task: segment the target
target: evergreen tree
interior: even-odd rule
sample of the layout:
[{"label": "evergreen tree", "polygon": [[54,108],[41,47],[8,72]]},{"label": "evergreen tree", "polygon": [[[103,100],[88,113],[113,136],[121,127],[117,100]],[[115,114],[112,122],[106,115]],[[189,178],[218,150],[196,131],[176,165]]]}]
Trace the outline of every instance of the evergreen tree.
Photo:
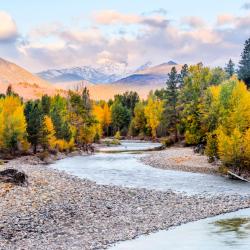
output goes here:
[{"label": "evergreen tree", "polygon": [[28,140],[31,144],[33,147],[33,152],[36,153],[37,151],[37,147],[41,141],[42,133],[41,134],[43,123],[43,117],[44,117],[42,109],[40,103],[40,101],[28,101],[26,104],[25,109],[24,111],[27,123]]},{"label": "evergreen tree", "polygon": [[250,38],[247,40],[246,41],[244,47],[244,49],[241,55],[241,59],[239,63],[239,68],[238,73],[239,79],[244,80],[249,89],[250,85]]},{"label": "evergreen tree", "polygon": [[235,65],[232,60],[231,58],[228,63],[226,65],[225,69],[224,69],[227,74],[228,74],[229,78],[233,76],[235,72]]},{"label": "evergreen tree", "polygon": [[138,103],[140,99],[138,94],[136,93],[138,92],[129,91],[131,92],[126,91],[123,95],[115,95],[115,101],[119,102],[125,107],[131,111],[131,114],[134,114],[134,110],[136,103]]},{"label": "evergreen tree", "polygon": [[89,90],[85,87],[83,90],[82,95],[82,101],[83,109],[87,116],[88,116],[91,110],[91,102],[89,94]]},{"label": "evergreen tree", "polygon": [[19,95],[13,91],[12,85],[9,85],[7,88],[6,92],[6,96],[12,96],[19,97]]},{"label": "evergreen tree", "polygon": [[188,65],[186,64],[185,63],[182,67],[181,71],[179,75],[179,86],[180,88],[183,87],[184,83],[185,76],[186,78],[188,75]]},{"label": "evergreen tree", "polygon": [[130,111],[119,102],[117,101],[112,105],[111,110],[112,124],[114,128],[115,132],[118,131],[123,130],[127,130],[129,123],[130,123],[131,115]]},{"label": "evergreen tree", "polygon": [[41,101],[42,108],[44,115],[49,115],[50,111],[51,103],[51,98],[47,95],[43,95]]},{"label": "evergreen tree", "polygon": [[178,99],[178,87],[179,79],[176,68],[174,67],[173,67],[168,75],[168,79],[166,83],[167,87],[166,88],[166,98],[165,113],[165,117],[167,121],[167,127],[170,133],[174,132],[175,141],[179,140],[178,139],[178,129],[177,131],[178,117],[177,105]]}]

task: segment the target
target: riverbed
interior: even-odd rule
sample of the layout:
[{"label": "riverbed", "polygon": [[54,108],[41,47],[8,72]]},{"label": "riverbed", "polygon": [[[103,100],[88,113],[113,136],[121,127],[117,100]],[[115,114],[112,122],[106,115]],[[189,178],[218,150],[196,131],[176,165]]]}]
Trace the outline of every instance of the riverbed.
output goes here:
[{"label": "riverbed", "polygon": [[[83,161],[83,157],[75,157],[57,162],[53,167],[77,176],[84,179],[88,179],[102,185],[112,185],[133,188],[143,188],[151,190],[164,191],[170,190],[184,193],[188,195],[239,195],[246,196],[250,195],[250,185],[246,183],[228,179],[224,177],[206,174],[152,168],[140,160],[143,155],[139,154],[122,152],[125,150],[139,150],[147,149],[147,144],[152,149],[153,145],[143,143],[131,142],[126,142],[116,148],[104,148],[101,153],[86,157]],[[133,250],[168,249],[174,250],[181,249],[191,250],[208,249],[235,249],[236,245],[238,250],[249,249],[250,245],[250,237],[245,237],[250,235],[250,209],[246,209],[231,214],[221,215],[217,217],[187,224],[168,231],[163,231],[147,236],[143,236],[136,240],[126,242],[119,244],[111,249],[118,250],[129,249]],[[236,221],[247,221],[238,227],[230,227],[228,231],[220,228],[221,220],[225,222],[224,228],[236,219]],[[119,153],[106,154],[111,151],[123,151]],[[242,233],[238,232],[240,229]]]},{"label": "riverbed", "polygon": [[[0,194],[1,198],[0,209],[0,249],[59,249],[87,249],[105,249],[115,243],[124,241],[125,243],[139,236],[175,227],[180,228],[186,223],[250,207],[250,198],[247,185],[237,182],[231,185],[231,181],[217,176],[163,170],[150,167],[141,162],[140,158],[145,152],[136,149],[141,146],[139,142],[130,142],[134,145],[125,145],[130,152],[104,152],[93,155],[67,158],[46,166],[39,163],[33,166],[31,157],[21,157],[6,164],[3,168],[14,168],[25,172],[28,176],[28,186],[13,186],[0,183]],[[217,182],[211,182],[215,176]]]}]

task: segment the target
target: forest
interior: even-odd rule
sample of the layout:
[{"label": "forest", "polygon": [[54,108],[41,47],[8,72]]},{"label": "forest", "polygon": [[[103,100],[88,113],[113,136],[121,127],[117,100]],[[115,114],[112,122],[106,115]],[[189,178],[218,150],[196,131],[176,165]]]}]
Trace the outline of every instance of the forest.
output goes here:
[{"label": "forest", "polygon": [[142,100],[137,93],[132,91],[116,96],[107,102],[102,100],[98,101],[91,100],[87,87],[79,91],[69,91],[66,97],[58,95],[51,97],[47,95],[42,96],[41,99],[25,101],[13,91],[10,85],[5,94],[0,96],[0,146],[1,154],[8,154],[12,155],[43,152],[68,152],[78,148],[88,150],[88,146],[94,142],[98,143],[101,138],[113,136],[118,139],[122,137],[144,139],[160,140],[166,147],[178,142],[183,142],[187,146],[200,145],[211,162],[219,160],[226,166],[242,170],[250,169],[250,38],[245,44],[237,70],[231,58],[225,68],[217,67],[213,68],[207,67],[200,63],[196,65],[183,65],[181,72],[177,72],[174,66],[169,74],[165,88],[149,93],[147,100]]}]

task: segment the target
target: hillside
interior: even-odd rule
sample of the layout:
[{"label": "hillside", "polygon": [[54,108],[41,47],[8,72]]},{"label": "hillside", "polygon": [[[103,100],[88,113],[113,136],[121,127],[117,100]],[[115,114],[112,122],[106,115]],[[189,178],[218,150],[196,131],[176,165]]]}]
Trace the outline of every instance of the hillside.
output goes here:
[{"label": "hillside", "polygon": [[46,87],[50,85],[48,82],[43,79],[40,78],[19,66],[13,63],[8,61],[1,58],[0,59],[0,83],[5,84],[17,84],[22,82],[26,82],[32,84],[36,84],[42,87]]},{"label": "hillside", "polygon": [[15,64],[4,59],[0,58],[0,93],[5,93],[7,86],[11,84],[15,92],[16,92],[20,95],[25,99],[31,99],[38,98],[45,94],[53,95],[57,93],[64,93],[64,90],[58,90],[55,88],[48,82],[31,73],[23,68]]}]

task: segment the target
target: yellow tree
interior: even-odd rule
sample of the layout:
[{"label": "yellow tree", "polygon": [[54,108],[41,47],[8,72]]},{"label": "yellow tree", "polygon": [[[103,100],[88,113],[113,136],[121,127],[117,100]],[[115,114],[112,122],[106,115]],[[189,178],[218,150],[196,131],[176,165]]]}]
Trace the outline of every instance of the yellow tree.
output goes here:
[{"label": "yellow tree", "polygon": [[[213,97],[210,107],[210,110],[214,109],[213,116],[208,116],[210,121],[214,120],[214,131],[210,131],[208,135],[208,141],[207,152],[212,151],[208,148],[216,144],[218,156],[225,165],[236,168],[240,171],[243,167],[250,167],[250,154],[249,150],[250,138],[250,93],[245,84],[235,78],[233,78],[225,82],[219,87],[214,87],[210,89]],[[215,136],[211,137],[212,132]]]},{"label": "yellow tree", "polygon": [[163,106],[163,102],[155,97],[154,95],[150,94],[147,104],[144,110],[145,110],[145,115],[147,122],[147,126],[151,129],[151,133],[153,138],[156,138],[156,130],[160,123],[162,116],[163,110],[164,110]]},{"label": "yellow tree", "polygon": [[26,122],[24,114],[24,107],[19,97],[12,95],[0,99],[0,148],[3,150],[8,150],[14,153],[17,149],[23,150],[27,150],[29,146],[26,139]]},{"label": "yellow tree", "polygon": [[94,105],[93,109],[93,113],[99,124],[99,128],[101,132],[101,136],[105,131],[107,133],[108,126],[110,125],[111,121],[111,112],[109,107],[107,103],[105,103],[102,105],[98,104]]},{"label": "yellow tree", "polygon": [[56,133],[54,127],[53,123],[51,119],[47,114],[44,118],[43,123],[42,132],[42,136],[41,143],[44,149],[44,150],[49,149],[53,149],[55,148],[57,139],[56,140],[55,133]]}]

